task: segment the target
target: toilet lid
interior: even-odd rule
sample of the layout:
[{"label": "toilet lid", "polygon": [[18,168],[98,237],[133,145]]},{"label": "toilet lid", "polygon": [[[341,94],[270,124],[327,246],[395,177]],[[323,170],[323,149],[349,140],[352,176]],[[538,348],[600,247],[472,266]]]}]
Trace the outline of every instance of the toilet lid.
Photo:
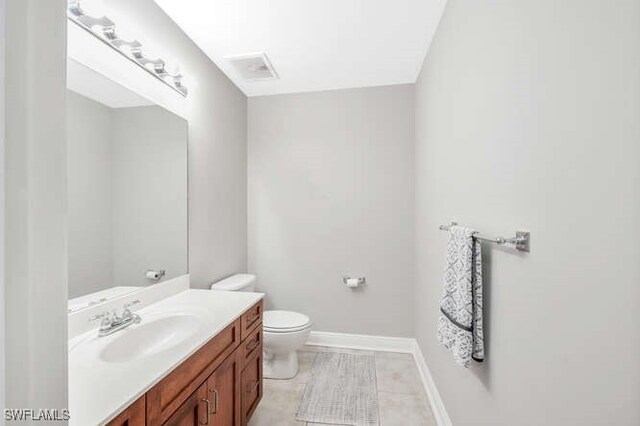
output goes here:
[{"label": "toilet lid", "polygon": [[272,311],[265,311],[263,315],[263,328],[266,330],[271,330],[278,331],[304,328],[311,323],[309,317],[303,314],[295,312],[278,310],[274,310]]}]

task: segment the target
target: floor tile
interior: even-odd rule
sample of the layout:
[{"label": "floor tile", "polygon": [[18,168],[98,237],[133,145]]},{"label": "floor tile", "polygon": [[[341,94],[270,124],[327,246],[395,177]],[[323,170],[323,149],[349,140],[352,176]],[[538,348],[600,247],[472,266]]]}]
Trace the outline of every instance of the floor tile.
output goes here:
[{"label": "floor tile", "polygon": [[277,380],[265,379],[263,387],[263,397],[258,407],[252,417],[249,426],[304,426],[305,422],[296,420],[297,411],[305,389],[305,384],[301,383],[294,383],[289,380]]},{"label": "floor tile", "polygon": [[379,404],[380,426],[437,426],[436,422],[429,407],[425,398],[420,395],[415,395],[379,392]]},{"label": "floor tile", "polygon": [[416,394],[424,397],[424,390],[419,376],[419,372],[415,363],[413,356],[409,354],[405,354],[385,352],[376,352],[375,357],[376,366],[377,386],[379,392],[387,392],[407,394]]}]

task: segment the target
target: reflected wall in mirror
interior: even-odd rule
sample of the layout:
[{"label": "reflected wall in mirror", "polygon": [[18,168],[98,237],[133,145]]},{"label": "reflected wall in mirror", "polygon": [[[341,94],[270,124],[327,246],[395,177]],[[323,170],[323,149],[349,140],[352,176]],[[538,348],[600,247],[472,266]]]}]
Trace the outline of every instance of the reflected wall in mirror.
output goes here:
[{"label": "reflected wall in mirror", "polygon": [[[162,108],[93,70],[69,58],[67,82],[68,152],[68,267],[69,312],[73,312],[155,283],[187,274],[188,269],[187,246],[187,146],[188,124],[184,119]],[[148,277],[148,270],[167,272],[158,280]]]}]

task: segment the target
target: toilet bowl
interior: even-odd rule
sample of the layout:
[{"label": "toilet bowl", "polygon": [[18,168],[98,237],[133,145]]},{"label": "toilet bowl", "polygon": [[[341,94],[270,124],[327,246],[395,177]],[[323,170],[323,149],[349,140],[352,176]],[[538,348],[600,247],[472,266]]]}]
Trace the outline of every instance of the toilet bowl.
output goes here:
[{"label": "toilet bowl", "polygon": [[[291,379],[297,374],[299,367],[297,352],[306,342],[311,330],[311,321],[308,316],[297,312],[277,310],[263,312],[263,348],[264,352],[263,371],[263,377],[273,379]],[[211,290],[236,291],[254,291],[256,276],[249,274],[237,274],[211,285]]]},{"label": "toilet bowl", "polygon": [[311,329],[311,322],[308,316],[295,312],[274,310],[264,312],[263,319],[263,330],[264,352],[263,374],[265,378],[280,379],[288,379],[293,377],[297,374],[299,366],[297,351],[307,342]]}]

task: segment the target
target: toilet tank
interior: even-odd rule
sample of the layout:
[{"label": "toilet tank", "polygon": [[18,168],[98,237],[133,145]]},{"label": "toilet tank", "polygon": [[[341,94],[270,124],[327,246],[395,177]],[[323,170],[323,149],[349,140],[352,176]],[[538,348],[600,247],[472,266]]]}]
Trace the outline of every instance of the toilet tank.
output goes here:
[{"label": "toilet tank", "polygon": [[239,291],[243,291],[250,292],[254,291],[256,276],[251,274],[236,274],[227,278],[212,284],[211,287],[212,290]]}]

